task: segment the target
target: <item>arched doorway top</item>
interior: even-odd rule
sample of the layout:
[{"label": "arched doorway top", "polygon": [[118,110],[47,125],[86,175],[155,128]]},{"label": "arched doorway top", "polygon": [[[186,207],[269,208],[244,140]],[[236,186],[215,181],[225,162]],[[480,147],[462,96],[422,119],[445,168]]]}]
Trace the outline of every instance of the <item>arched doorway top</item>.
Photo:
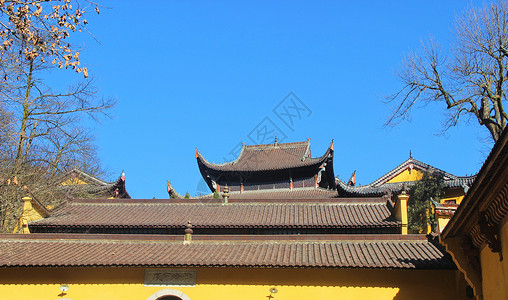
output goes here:
[{"label": "arched doorway top", "polygon": [[156,292],[146,299],[149,300],[156,300],[162,297],[167,296],[175,296],[180,298],[183,300],[191,300],[190,297],[189,297],[181,291],[174,289],[164,289]]}]

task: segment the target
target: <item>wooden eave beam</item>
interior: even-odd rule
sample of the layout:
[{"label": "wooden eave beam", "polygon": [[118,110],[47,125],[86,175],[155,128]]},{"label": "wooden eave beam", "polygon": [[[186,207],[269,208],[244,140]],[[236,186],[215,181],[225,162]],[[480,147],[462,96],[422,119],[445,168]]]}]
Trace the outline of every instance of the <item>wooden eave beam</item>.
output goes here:
[{"label": "wooden eave beam", "polygon": [[480,214],[487,210],[495,198],[498,192],[502,189],[508,175],[508,130],[505,130],[501,138],[495,145],[469,191],[454,215],[441,234],[444,239],[458,235],[462,232],[468,232],[480,221]]}]

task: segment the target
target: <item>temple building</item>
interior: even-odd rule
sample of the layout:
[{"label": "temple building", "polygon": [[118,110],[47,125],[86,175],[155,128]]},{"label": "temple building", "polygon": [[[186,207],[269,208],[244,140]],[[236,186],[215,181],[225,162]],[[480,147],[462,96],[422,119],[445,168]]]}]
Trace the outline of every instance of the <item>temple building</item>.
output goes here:
[{"label": "temple building", "polygon": [[472,288],[476,299],[508,299],[508,150],[508,129],[505,129],[491,151],[473,184],[457,210],[440,235],[441,240],[451,254],[459,269],[464,274],[467,281]]},{"label": "temple building", "polygon": [[441,204],[459,204],[464,197],[476,176],[457,176],[444,171],[413,158],[411,154],[408,159],[393,169],[367,185],[355,185],[356,181],[356,170],[349,180],[345,182],[337,178],[337,185],[338,194],[342,197],[358,197],[379,196],[391,194],[398,194],[404,189],[410,188],[412,184],[421,179],[425,172],[435,172],[439,173],[443,176],[444,184],[444,193],[440,200]]},{"label": "temple building", "polygon": [[[130,199],[130,196],[126,190],[125,183],[125,174],[123,171],[117,180],[112,182],[107,182],[77,169],[67,172],[57,179],[56,191],[55,195],[59,195],[62,199],[57,202],[64,202],[70,199],[121,199]],[[23,202],[23,215],[19,217],[14,227],[13,232],[27,231],[28,227],[23,227],[23,222],[28,222],[47,217],[50,211],[54,210],[54,204],[44,206],[43,202],[33,196],[26,198],[31,200]]]},{"label": "temple building", "polygon": [[232,198],[242,198],[271,197],[287,197],[289,191],[311,191],[302,193],[301,197],[316,196],[320,197],[335,196],[335,183],[333,167],[333,161],[334,145],[333,141],[323,155],[315,158],[311,157],[310,139],[304,142],[284,143],[278,143],[276,139],[273,144],[251,145],[243,145],[241,152],[236,160],[222,164],[209,163],[197,150],[196,157],[200,172],[212,192],[222,192],[224,187],[228,186]]},{"label": "temple building", "polygon": [[306,142],[245,146],[236,161],[220,165],[209,163],[197,152],[196,157],[201,174],[218,199],[209,195],[187,199],[69,199],[59,207],[45,211],[35,218],[31,212],[39,210],[28,194],[24,199],[27,208],[23,213],[23,234],[0,234],[0,293],[3,299],[35,299],[145,299],[154,300],[225,299],[386,299],[465,299],[467,290],[466,281],[434,235],[408,234],[407,195],[404,190],[392,195],[378,194],[351,197],[341,195],[336,188],[333,170],[333,142],[321,157],[311,158],[310,141]]}]

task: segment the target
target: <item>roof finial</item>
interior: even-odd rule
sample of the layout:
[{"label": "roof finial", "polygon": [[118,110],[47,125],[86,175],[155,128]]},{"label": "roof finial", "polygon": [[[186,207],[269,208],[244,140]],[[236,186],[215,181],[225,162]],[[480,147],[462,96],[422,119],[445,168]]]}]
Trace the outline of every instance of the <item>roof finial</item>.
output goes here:
[{"label": "roof finial", "polygon": [[409,157],[410,159],[413,158],[411,149],[409,152]]},{"label": "roof finial", "polygon": [[355,186],[356,182],[356,171],[355,169],[347,183],[348,186]]},{"label": "roof finial", "polygon": [[192,236],[193,232],[192,227],[193,227],[190,220],[189,220],[186,225],[186,229],[184,230],[185,234],[184,239],[184,244],[189,244],[192,240]]},{"label": "roof finial", "polygon": [[229,192],[229,188],[227,184],[226,184],[224,188],[223,189],[223,195],[222,193],[223,199],[223,204],[228,204],[228,200],[230,195]]},{"label": "roof finial", "polygon": [[196,146],[196,160],[198,158],[199,154],[198,148]]},{"label": "roof finial", "polygon": [[278,143],[277,139],[277,135],[275,135],[274,147],[275,145],[276,147]]}]

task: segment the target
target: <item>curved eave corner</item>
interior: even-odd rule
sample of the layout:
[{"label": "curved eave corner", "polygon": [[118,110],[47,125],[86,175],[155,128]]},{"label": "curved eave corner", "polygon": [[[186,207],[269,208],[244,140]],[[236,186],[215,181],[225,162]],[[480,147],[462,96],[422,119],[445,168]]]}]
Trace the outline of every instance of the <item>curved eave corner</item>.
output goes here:
[{"label": "curved eave corner", "polygon": [[324,156],[326,156],[327,160],[327,164],[325,170],[327,177],[329,185],[332,189],[337,189],[336,183],[335,180],[335,175],[333,166],[334,150],[334,140],[332,139],[331,143]]},{"label": "curved eave corner", "polygon": [[125,178],[125,173],[123,169],[122,172],[120,176],[117,180],[117,181],[113,183],[110,189],[110,192],[113,193],[114,197],[117,198],[131,199],[130,195],[129,194],[126,189]]},{"label": "curved eave corner", "polygon": [[197,147],[196,150],[196,158],[199,170],[202,176],[202,177],[211,191],[212,192],[216,191],[215,190],[212,183],[210,178],[208,175],[206,170],[211,168],[208,166],[212,165],[201,155]]},{"label": "curved eave corner", "polygon": [[219,164],[212,163],[206,160],[203,155],[199,152],[198,148],[196,148],[196,158],[198,162],[198,164],[200,163],[204,166],[208,168],[216,170],[220,170],[221,168],[220,167],[222,166],[235,165],[241,158],[243,154],[246,147],[244,143],[242,143],[242,149],[238,157],[233,161],[225,163]]}]

